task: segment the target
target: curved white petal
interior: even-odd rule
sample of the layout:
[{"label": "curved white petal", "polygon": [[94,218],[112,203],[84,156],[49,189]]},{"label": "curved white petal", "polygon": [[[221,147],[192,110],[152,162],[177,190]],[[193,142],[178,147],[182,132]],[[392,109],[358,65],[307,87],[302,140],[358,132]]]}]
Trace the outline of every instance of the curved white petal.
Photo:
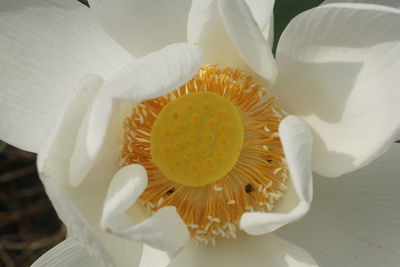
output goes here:
[{"label": "curved white petal", "polygon": [[[213,23],[213,21],[219,17],[217,4],[216,0],[193,0],[192,3],[189,14],[187,36],[188,41],[194,43],[199,43],[206,35]],[[258,26],[262,32],[264,37],[268,42],[271,48],[273,44],[273,15],[272,13],[274,4],[274,0],[245,0]]]},{"label": "curved white petal", "polygon": [[86,250],[80,246],[79,242],[72,238],[63,241],[48,251],[44,254],[31,265],[31,267],[87,267],[96,267],[101,266],[101,263],[90,257]]},{"label": "curved white petal", "polygon": [[400,151],[400,144],[393,144],[392,148],[381,157],[368,166],[349,174],[344,175],[343,179],[337,179],[333,180],[322,177],[314,177],[315,192],[313,205],[308,215],[300,221],[282,228],[277,233],[282,237],[301,246],[313,255],[320,267],[350,266],[355,267],[378,266],[395,267],[399,265],[400,259],[400,169],[399,165]]},{"label": "curved white petal", "polygon": [[88,8],[75,1],[63,1],[49,0],[45,1],[33,0],[3,0],[0,4],[0,139],[20,148],[34,152],[38,152],[41,144],[47,136],[64,106],[75,85],[87,74],[95,73],[107,78],[129,62],[131,56],[122,49],[108,36],[102,30],[91,17]]},{"label": "curved white petal", "polygon": [[90,7],[107,33],[134,56],[139,57],[151,52],[155,51],[169,44],[186,41],[187,22],[191,1],[187,0],[171,0],[167,1],[161,0],[115,0],[111,1],[107,0],[89,0]]},{"label": "curved white petal", "polygon": [[150,267],[148,266],[155,267],[166,267],[170,262],[170,257],[167,252],[155,249],[151,247],[144,244],[143,247],[143,252],[141,260],[139,267]]},{"label": "curved white petal", "polygon": [[94,168],[90,171],[85,179],[78,188],[72,188],[69,183],[69,168],[71,156],[75,146],[79,128],[99,88],[101,78],[93,76],[85,80],[80,87],[78,87],[47,141],[39,153],[38,162],[39,174],[48,195],[61,219],[67,227],[70,235],[76,238],[89,254],[98,260],[109,265],[113,264],[124,267],[139,264],[142,251],[142,244],[118,238],[103,231],[100,226],[102,208],[101,204],[105,198],[108,186],[113,175],[119,169],[115,157],[118,152],[118,136],[121,136],[121,118],[115,116],[106,139],[107,140],[94,164]]},{"label": "curved white petal", "polygon": [[188,41],[194,43],[200,43],[204,39],[209,32],[214,22],[218,17],[218,11],[217,7],[216,0],[192,0],[192,4],[189,13],[188,17],[187,36]]},{"label": "curved white petal", "polygon": [[145,100],[161,96],[172,90],[177,88],[193,77],[200,67],[202,60],[202,48],[196,45],[185,43],[178,43],[166,47],[160,50],[133,61],[104,83],[100,92],[87,112],[79,130],[74,152],[72,153],[70,168],[71,185],[78,186],[90,170],[101,149],[104,142],[111,119],[115,110],[115,101],[122,100],[131,104]]},{"label": "curved white petal", "polygon": [[260,212],[247,212],[243,214],[240,221],[240,225],[243,230],[249,234],[254,235],[258,235],[268,233],[276,230],[284,225],[300,219],[308,212],[312,199],[312,182],[311,163],[312,135],[308,126],[300,119],[294,116],[289,116],[282,121],[279,127],[279,132],[285,155],[289,171],[290,178],[289,189],[274,211],[266,213]]},{"label": "curved white petal", "polygon": [[274,91],[281,101],[281,105],[290,113],[301,117],[313,128],[315,140],[313,155],[313,170],[322,175],[336,177],[366,165],[383,153],[395,140],[400,129],[400,78],[400,12],[395,9],[376,5],[352,4],[329,4],[304,12],[292,20],[282,35],[277,50],[277,60],[279,75]]},{"label": "curved white petal", "polygon": [[140,165],[135,164],[126,166],[120,169],[114,176],[109,187],[106,199],[104,203],[103,213],[101,221],[102,228],[121,237],[136,241],[143,242],[154,248],[172,253],[176,252],[185,245],[189,238],[189,233],[185,224],[177,212],[175,207],[169,206],[160,209],[150,217],[140,222],[136,223],[127,213],[128,209],[133,206],[137,199],[147,186],[147,174],[145,169]]},{"label": "curved white petal", "polygon": [[238,68],[251,73],[251,70],[240,55],[228,34],[220,18],[216,0],[193,0],[188,19],[188,30],[187,35],[188,41],[199,45],[203,48],[205,57],[203,64],[216,64],[222,67]]},{"label": "curved white petal", "polygon": [[[204,64],[217,64],[222,67],[238,68],[251,74],[257,75],[249,66],[240,55],[230,36],[229,36],[220,16],[216,0],[193,0],[188,19],[188,30],[187,35],[188,41],[202,46],[205,55]],[[269,44],[273,42],[273,30],[270,29],[273,22],[267,24],[266,29],[261,29]],[[249,7],[245,8],[252,10],[257,10],[258,5],[258,1],[248,1]],[[257,15],[259,16],[258,20],[261,24],[261,12]],[[268,11],[267,9],[264,16],[268,16]]]},{"label": "curved white petal", "polygon": [[90,103],[81,123],[78,131],[76,141],[74,145],[74,150],[71,156],[69,170],[70,184],[75,187],[79,186],[92,168],[94,163],[97,158],[105,139],[110,121],[113,113],[113,99],[109,96],[109,92],[102,88]]},{"label": "curved white petal", "polygon": [[205,266],[210,267],[217,267],[224,266],[235,267],[252,266],[295,267],[313,267],[317,266],[311,256],[301,248],[294,245],[272,234],[254,237],[243,234],[234,240],[225,240],[227,239],[218,240],[218,244],[214,247],[209,246],[197,245],[191,242],[174,258],[168,267],[201,267]]},{"label": "curved white petal", "polygon": [[253,16],[255,21],[257,22],[257,24],[262,31],[269,27],[268,23],[270,23],[273,11],[274,4],[275,0],[245,0],[246,4],[248,5]]},{"label": "curved white petal", "polygon": [[[271,83],[274,82],[277,74],[275,61],[272,52],[271,48],[263,36],[262,32],[252,14],[249,7],[244,0],[217,0],[219,12],[222,20],[230,37],[234,43],[238,51],[248,65],[259,75]],[[273,5],[269,5],[270,10],[268,11],[269,15],[267,22],[272,13],[272,9]]]},{"label": "curved white petal", "polygon": [[155,98],[163,95],[177,88],[193,77],[199,69],[203,59],[203,53],[201,47],[193,44],[185,43],[177,43],[165,47],[156,52],[151,53],[143,57],[136,60],[118,73],[106,83],[105,87],[110,90],[110,94],[114,98],[125,101],[134,101],[139,102],[146,99]]},{"label": "curved white petal", "polygon": [[383,5],[396,8],[400,8],[400,1],[398,0],[325,0],[322,4],[341,3],[359,3],[372,4]]},{"label": "curved white petal", "polygon": [[133,165],[129,165],[122,168],[115,174],[109,186],[103,209],[101,224],[103,228],[113,232],[118,230],[112,225],[114,217],[123,216],[125,211],[136,202],[137,198],[140,196],[147,186],[147,174],[145,169],[140,165],[135,164]]},{"label": "curved white petal", "polygon": [[263,35],[270,47],[272,48],[274,43],[274,18],[273,13],[270,18],[270,22],[267,25],[263,31]]}]

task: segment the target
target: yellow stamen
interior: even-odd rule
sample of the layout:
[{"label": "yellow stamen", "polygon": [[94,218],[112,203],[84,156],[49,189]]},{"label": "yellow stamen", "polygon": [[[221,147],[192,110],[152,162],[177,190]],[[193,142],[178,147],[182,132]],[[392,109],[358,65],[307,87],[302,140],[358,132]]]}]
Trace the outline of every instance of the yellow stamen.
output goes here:
[{"label": "yellow stamen", "polygon": [[[198,242],[214,244],[217,237],[236,238],[236,233],[241,215],[247,211],[272,211],[275,202],[283,196],[282,191],[286,189],[288,176],[283,152],[278,133],[278,126],[282,117],[280,110],[274,103],[274,98],[268,96],[267,90],[255,83],[252,77],[244,75],[239,70],[221,69],[215,66],[203,66],[194,78],[168,95],[143,102],[135,106],[131,116],[125,119],[124,124],[125,133],[123,148],[121,154],[121,165],[142,164],[148,172],[148,186],[140,198],[142,204],[150,214],[162,207],[171,205],[176,207],[178,212],[187,225],[190,232]],[[222,98],[234,106],[240,117],[242,131],[238,130],[237,124],[225,120],[225,113],[215,109],[215,104],[211,101],[197,101],[197,96],[211,97],[215,95]],[[220,170],[214,159],[237,150],[240,144],[241,149],[236,158],[231,155],[229,164]],[[214,171],[219,173],[208,177],[192,175],[184,176],[183,173],[213,173]],[[185,170],[178,176],[171,172],[173,164],[179,170]],[[179,99],[183,99],[179,108],[167,108],[174,103],[180,103]],[[220,134],[235,129],[236,136]],[[233,140],[235,149],[229,150]],[[163,122],[164,112],[168,122]],[[172,155],[165,159],[162,155]],[[236,131],[243,133],[242,138]],[[156,130],[158,124],[163,126]],[[192,99],[196,101],[183,101]]]}]

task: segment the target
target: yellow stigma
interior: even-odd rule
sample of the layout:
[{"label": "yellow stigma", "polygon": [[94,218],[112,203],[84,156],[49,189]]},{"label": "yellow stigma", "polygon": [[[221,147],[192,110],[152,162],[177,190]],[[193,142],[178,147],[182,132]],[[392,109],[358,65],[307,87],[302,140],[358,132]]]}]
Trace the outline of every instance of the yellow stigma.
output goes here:
[{"label": "yellow stigma", "polygon": [[239,157],[243,142],[243,128],[239,112],[235,106],[225,98],[211,92],[198,92],[185,95],[167,104],[161,111],[152,128],[151,135],[151,155],[154,163],[168,179],[184,185],[197,187],[207,185],[224,177],[233,167]]}]

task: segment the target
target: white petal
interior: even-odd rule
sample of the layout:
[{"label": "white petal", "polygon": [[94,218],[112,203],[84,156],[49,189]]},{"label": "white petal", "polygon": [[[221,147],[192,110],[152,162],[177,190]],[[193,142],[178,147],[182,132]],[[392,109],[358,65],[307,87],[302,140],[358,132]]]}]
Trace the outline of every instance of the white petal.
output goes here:
[{"label": "white petal", "polygon": [[245,0],[246,3],[249,7],[254,19],[261,30],[264,30],[269,22],[272,15],[275,0]]},{"label": "white petal", "polygon": [[107,0],[90,0],[89,2],[92,10],[104,28],[116,41],[133,55],[139,57],[151,52],[155,51],[171,43],[182,42],[186,41],[187,21],[191,1],[185,0],[171,0],[167,1],[159,0],[152,1],[144,0],[115,0],[111,1]]},{"label": "white petal", "polygon": [[31,267],[61,267],[97,267],[101,265],[101,263],[90,257],[84,248],[81,247],[78,241],[72,238],[63,241],[48,251],[32,264]]},{"label": "white petal", "polygon": [[[244,0],[218,0],[218,7],[223,24],[224,24],[229,35],[233,41],[240,54],[248,65],[258,74],[267,80],[271,83],[275,82],[276,74],[276,67],[271,48],[265,39],[252,14],[249,7]],[[270,6],[269,16],[271,15],[273,5]]]},{"label": "white petal", "polygon": [[396,8],[400,8],[400,1],[398,0],[325,0],[322,4],[341,3],[360,3],[371,4],[384,5]]},{"label": "white petal", "polygon": [[218,11],[216,3],[216,0],[193,0],[188,17],[187,36],[188,41],[194,43],[200,43],[206,36],[210,30],[214,22],[218,17]]},{"label": "white petal", "polygon": [[256,266],[291,267],[306,267],[317,266],[311,256],[304,250],[272,234],[254,237],[243,234],[236,240],[228,240],[224,239],[218,240],[218,244],[214,247],[209,246],[197,245],[192,242],[189,243],[172,262],[168,267],[201,267],[205,266],[210,267],[215,267],[226,266],[233,267]]},{"label": "white petal", "polygon": [[273,22],[273,14],[274,0],[245,0],[245,1],[249,7],[252,14],[254,18],[262,32],[264,37],[267,41],[270,47],[272,48],[273,44],[274,33],[273,28],[274,23]]},{"label": "white petal", "polygon": [[[205,55],[204,64],[216,64],[222,67],[238,68],[249,73],[249,74],[256,75],[240,55],[238,51],[227,32],[219,14],[217,5],[215,0],[193,0],[188,19],[188,41],[202,46]],[[268,42],[272,41],[270,34],[271,33],[270,29],[264,29],[264,33],[269,37]],[[270,28],[271,23],[267,24]],[[253,9],[255,8],[253,4]]]},{"label": "white petal", "polygon": [[[38,158],[37,163],[39,171],[46,168],[48,156],[54,149],[55,146],[61,148],[66,155],[65,161],[70,161],[69,157],[73,151],[78,134],[78,130],[84,120],[84,116],[100,90],[103,80],[101,77],[94,75],[89,75],[80,82],[72,92],[72,94],[67,102],[67,104],[58,120],[57,124],[55,124],[50,136],[48,136],[47,141],[41,148]],[[59,138],[60,135],[65,135],[66,139]]]},{"label": "white petal", "polygon": [[272,48],[274,43],[274,18],[273,13],[270,18],[270,22],[267,25],[263,31],[263,35],[265,39],[266,39],[269,46],[270,47]]},{"label": "white petal", "polygon": [[219,15],[217,5],[215,0],[193,0],[188,19],[188,30],[187,34],[189,43],[190,42],[201,45],[204,50],[205,58],[203,64],[216,64],[222,67],[238,68],[245,71],[251,72],[251,70],[239,54],[228,34],[223,24]]},{"label": "white petal", "polygon": [[[112,95],[112,88],[108,87],[104,82],[102,88],[94,99],[89,105],[79,129],[70,163],[70,168],[69,172],[71,185],[75,187],[79,186],[92,168],[100,153],[104,145],[107,141],[106,137],[111,128],[113,123],[117,129],[121,129],[122,121],[127,115],[135,102],[125,103],[115,100]],[[118,142],[113,149],[114,154],[120,144]],[[115,141],[121,141],[122,134],[120,134]]]},{"label": "white petal", "polygon": [[281,99],[281,104],[289,113],[302,117],[314,131],[315,141],[313,155],[313,170],[325,176],[336,177],[366,165],[383,153],[395,140],[400,129],[400,93],[399,89],[400,83],[400,12],[395,9],[382,6],[357,4],[329,4],[304,12],[292,20],[282,35],[277,50],[277,60],[279,75],[274,92]]},{"label": "white petal", "polygon": [[274,231],[284,225],[300,219],[308,212],[312,199],[312,184],[311,163],[312,135],[308,126],[300,119],[294,116],[289,116],[282,121],[279,127],[279,133],[284,150],[290,176],[289,190],[285,192],[285,195],[273,212],[264,213],[262,212],[247,212],[243,214],[240,221],[240,225],[243,230],[249,234],[254,235],[258,235]]},{"label": "white petal", "polygon": [[140,196],[147,186],[147,174],[145,169],[141,165],[133,164],[134,165],[129,165],[122,168],[115,174],[109,186],[106,199],[104,203],[103,212],[101,222],[102,227],[105,229],[111,227],[110,231],[118,231],[117,229],[113,229],[113,225],[109,225],[112,221],[113,217],[123,215],[126,210],[135,203],[138,197]]},{"label": "white petal", "polygon": [[283,120],[279,126],[279,133],[288,167],[293,185],[301,201],[309,203],[311,202],[313,193],[312,186],[311,159],[312,143],[313,141],[311,132],[307,124],[301,119],[295,116],[288,116]]},{"label": "white petal", "polygon": [[90,108],[87,112],[79,130],[74,152],[71,158],[70,173],[71,185],[78,186],[90,170],[103,145],[108,128],[112,117],[115,112],[115,100],[122,100],[130,104],[161,96],[172,90],[177,88],[193,77],[200,67],[202,60],[202,51],[200,47],[196,45],[185,43],[180,43],[168,46],[160,50],[133,61],[111,78],[105,82],[102,89]]},{"label": "white petal", "polygon": [[[205,37],[212,26],[214,20],[215,20],[219,17],[216,0],[193,0],[189,14],[188,23],[188,41],[194,43],[199,43]],[[246,0],[247,5],[248,5],[253,16],[269,45],[272,47],[273,43],[273,15],[272,13],[274,2],[273,0]]]},{"label": "white petal", "polygon": [[320,266],[328,267],[345,266],[359,267],[374,266],[397,267],[400,261],[400,169],[399,165],[400,151],[400,144],[394,144],[392,148],[381,157],[363,169],[344,175],[343,179],[337,179],[333,180],[322,177],[314,177],[315,192],[313,205],[308,215],[300,221],[282,228],[277,232],[280,236],[303,247],[312,254]]},{"label": "white petal", "polygon": [[5,0],[0,3],[0,119],[0,139],[26,150],[37,152],[60,113],[75,86],[86,74],[95,73],[107,78],[127,63],[130,59],[130,55],[121,48],[108,36],[102,30],[94,21],[90,15],[88,8],[75,1],[62,1],[50,0],[46,1],[32,0]]},{"label": "white petal", "polygon": [[166,47],[156,52],[147,55],[134,61],[129,65],[119,72],[111,79],[106,83],[105,87],[111,91],[111,95],[115,98],[126,101],[134,101],[139,102],[143,100],[159,97],[177,88],[193,77],[199,69],[203,59],[203,55],[201,47],[187,43],[177,43]]},{"label": "white petal", "polygon": [[136,223],[129,216],[127,212],[147,186],[147,174],[145,169],[140,165],[128,165],[119,170],[114,176],[109,187],[104,206],[101,224],[104,229],[112,233],[125,238],[136,241],[143,242],[154,248],[172,253],[176,252],[185,245],[189,238],[189,234],[186,226],[177,212],[175,207],[169,206],[160,209],[150,217],[140,222]]},{"label": "white petal", "polygon": [[143,248],[143,252],[141,260],[139,267],[166,267],[170,262],[170,258],[168,254],[164,251],[158,250],[144,244]]},{"label": "white petal", "polygon": [[[102,262],[119,266],[131,266],[139,263],[143,244],[118,238],[103,231],[100,226],[102,207],[101,203],[104,201],[109,183],[118,166],[115,158],[119,143],[115,141],[121,136],[121,119],[116,116],[113,120],[106,138],[107,141],[95,161],[94,167],[88,174],[86,178],[78,188],[72,188],[69,184],[69,171],[70,159],[73,152],[78,132],[82,119],[93,100],[91,96],[96,95],[100,78],[94,77],[86,80],[83,86],[79,87],[57,123],[53,132],[47,137],[47,142],[39,153],[38,162],[39,174],[48,195],[61,219],[67,227],[69,234],[77,239],[90,255]],[[139,210],[137,216],[141,215]]]},{"label": "white petal", "polygon": [[79,128],[74,146],[74,150],[71,156],[69,174],[70,184],[75,187],[79,186],[80,184],[92,168],[94,163],[97,158],[106,136],[113,111],[113,101],[108,92],[103,88],[99,88],[98,93],[88,104],[87,109],[83,117]]}]

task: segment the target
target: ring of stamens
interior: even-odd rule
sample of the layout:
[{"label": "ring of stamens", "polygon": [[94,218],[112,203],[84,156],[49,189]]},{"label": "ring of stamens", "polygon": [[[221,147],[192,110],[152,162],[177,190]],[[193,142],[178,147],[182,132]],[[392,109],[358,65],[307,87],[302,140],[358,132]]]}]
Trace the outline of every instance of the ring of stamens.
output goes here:
[{"label": "ring of stamens", "polygon": [[[203,66],[192,80],[165,96],[142,102],[133,107],[132,114],[124,120],[124,141],[121,153],[121,166],[132,164],[142,164],[148,172],[148,186],[140,197],[143,207],[151,214],[165,206],[175,206],[195,240],[205,244],[210,243],[214,245],[217,237],[236,238],[236,233],[241,215],[245,212],[257,211],[268,212],[272,210],[276,201],[280,199],[286,189],[288,176],[283,151],[278,132],[278,126],[282,117],[281,112],[274,102],[274,98],[269,96],[267,90],[263,88],[253,80],[252,76],[246,76],[239,70],[227,69],[221,69],[216,66]],[[190,186],[168,179],[153,160],[151,150],[151,131],[163,108],[176,99],[189,94],[198,92],[210,92],[215,93],[231,102],[238,109],[243,126],[243,145],[237,160],[233,166],[227,174],[212,182],[201,186]]]}]

